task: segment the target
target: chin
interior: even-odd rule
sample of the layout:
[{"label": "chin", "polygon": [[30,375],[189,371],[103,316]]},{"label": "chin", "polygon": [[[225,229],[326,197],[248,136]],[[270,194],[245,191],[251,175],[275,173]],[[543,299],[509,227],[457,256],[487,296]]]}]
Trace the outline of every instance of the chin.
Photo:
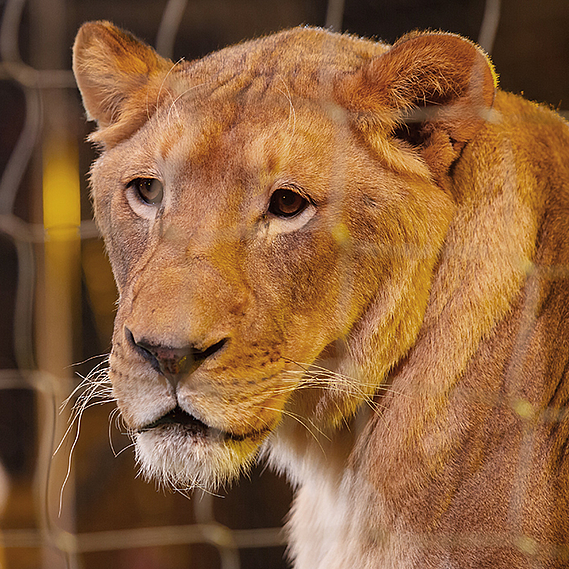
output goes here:
[{"label": "chin", "polygon": [[208,491],[213,491],[237,478],[254,463],[261,442],[252,438],[233,439],[218,431],[211,430],[206,433],[197,433],[180,425],[167,425],[136,433],[135,438],[136,460],[140,466],[142,475],[148,479],[153,479],[162,485],[183,491],[199,488]]}]

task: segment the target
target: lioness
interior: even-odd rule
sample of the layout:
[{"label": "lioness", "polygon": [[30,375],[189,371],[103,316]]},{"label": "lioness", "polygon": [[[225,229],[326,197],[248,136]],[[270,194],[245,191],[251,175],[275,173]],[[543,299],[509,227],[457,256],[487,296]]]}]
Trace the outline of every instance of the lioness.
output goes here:
[{"label": "lioness", "polygon": [[144,473],[176,486],[212,488],[235,477],[261,455],[290,478],[297,491],[288,527],[291,557],[297,569],[563,567],[569,562],[569,271],[569,126],[552,111],[497,89],[497,78],[485,53],[470,41],[447,33],[411,33],[392,46],[318,29],[297,28],[228,48],[197,61],[172,63],[127,33],[104,21],[82,26],[74,46],[74,69],[87,113],[99,128],[90,137],[103,151],[92,167],[92,193],[96,218],[105,240],[120,296],[108,374]]}]

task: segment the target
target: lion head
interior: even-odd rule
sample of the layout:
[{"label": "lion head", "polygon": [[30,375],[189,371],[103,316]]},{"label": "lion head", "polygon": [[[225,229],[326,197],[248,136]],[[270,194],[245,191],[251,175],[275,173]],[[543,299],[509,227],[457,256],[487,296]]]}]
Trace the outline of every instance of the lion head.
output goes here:
[{"label": "lion head", "polygon": [[123,417],[136,442],[137,455],[146,473],[180,486],[212,487],[237,475],[260,451],[299,425],[308,432],[327,433],[350,421],[362,404],[376,396],[389,371],[405,357],[423,325],[433,277],[455,208],[449,174],[459,154],[483,123],[494,99],[495,77],[487,59],[474,44],[451,34],[411,34],[391,46],[315,29],[298,28],[226,49],[198,61],[173,63],[110,23],[85,23],[77,37],[74,50],[74,69],[88,115],[99,126],[91,138],[103,150],[90,172],[95,215],[106,244],[119,292],[109,376]]}]

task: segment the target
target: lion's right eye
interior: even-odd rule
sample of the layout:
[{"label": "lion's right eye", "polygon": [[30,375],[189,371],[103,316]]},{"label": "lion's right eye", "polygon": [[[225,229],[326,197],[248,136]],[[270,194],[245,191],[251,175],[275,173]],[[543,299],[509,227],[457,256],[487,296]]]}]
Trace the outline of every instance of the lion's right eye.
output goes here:
[{"label": "lion's right eye", "polygon": [[127,185],[132,188],[136,194],[136,197],[146,204],[151,206],[160,205],[163,199],[164,190],[163,185],[158,179],[150,178],[136,178]]},{"label": "lion's right eye", "polygon": [[305,198],[295,191],[286,188],[276,190],[273,194],[270,201],[269,210],[273,215],[284,218],[294,217],[304,210],[310,204]]}]

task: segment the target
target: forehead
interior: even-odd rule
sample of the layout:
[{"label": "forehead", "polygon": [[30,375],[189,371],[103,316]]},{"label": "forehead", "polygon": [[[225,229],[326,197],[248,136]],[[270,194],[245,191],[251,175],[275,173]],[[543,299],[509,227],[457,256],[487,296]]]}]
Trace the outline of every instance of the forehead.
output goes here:
[{"label": "forehead", "polygon": [[331,147],[346,140],[347,113],[334,104],[334,83],[340,75],[354,72],[372,57],[387,50],[386,45],[345,35],[331,34],[323,30],[297,28],[227,48],[196,61],[175,64],[164,81],[162,88],[170,94],[143,130],[149,133],[147,141],[162,158],[178,161],[180,167],[191,164],[195,175],[199,169],[211,176],[216,171],[243,168],[272,170],[289,162],[289,167],[298,162],[312,163],[324,160]]},{"label": "forehead", "polygon": [[259,78],[244,89],[231,93],[225,90],[193,89],[190,95],[178,97],[161,109],[152,119],[148,127],[155,139],[157,153],[166,161],[175,163],[177,168],[191,168],[193,173],[210,176],[231,171],[234,176],[237,171],[244,176],[266,172],[277,173],[281,170],[295,170],[301,165],[306,168],[317,163],[320,169],[325,168],[332,146],[346,138],[340,134],[347,129],[346,111],[342,110],[329,99],[311,100],[291,94],[283,77],[278,87],[267,87],[265,78]]}]

